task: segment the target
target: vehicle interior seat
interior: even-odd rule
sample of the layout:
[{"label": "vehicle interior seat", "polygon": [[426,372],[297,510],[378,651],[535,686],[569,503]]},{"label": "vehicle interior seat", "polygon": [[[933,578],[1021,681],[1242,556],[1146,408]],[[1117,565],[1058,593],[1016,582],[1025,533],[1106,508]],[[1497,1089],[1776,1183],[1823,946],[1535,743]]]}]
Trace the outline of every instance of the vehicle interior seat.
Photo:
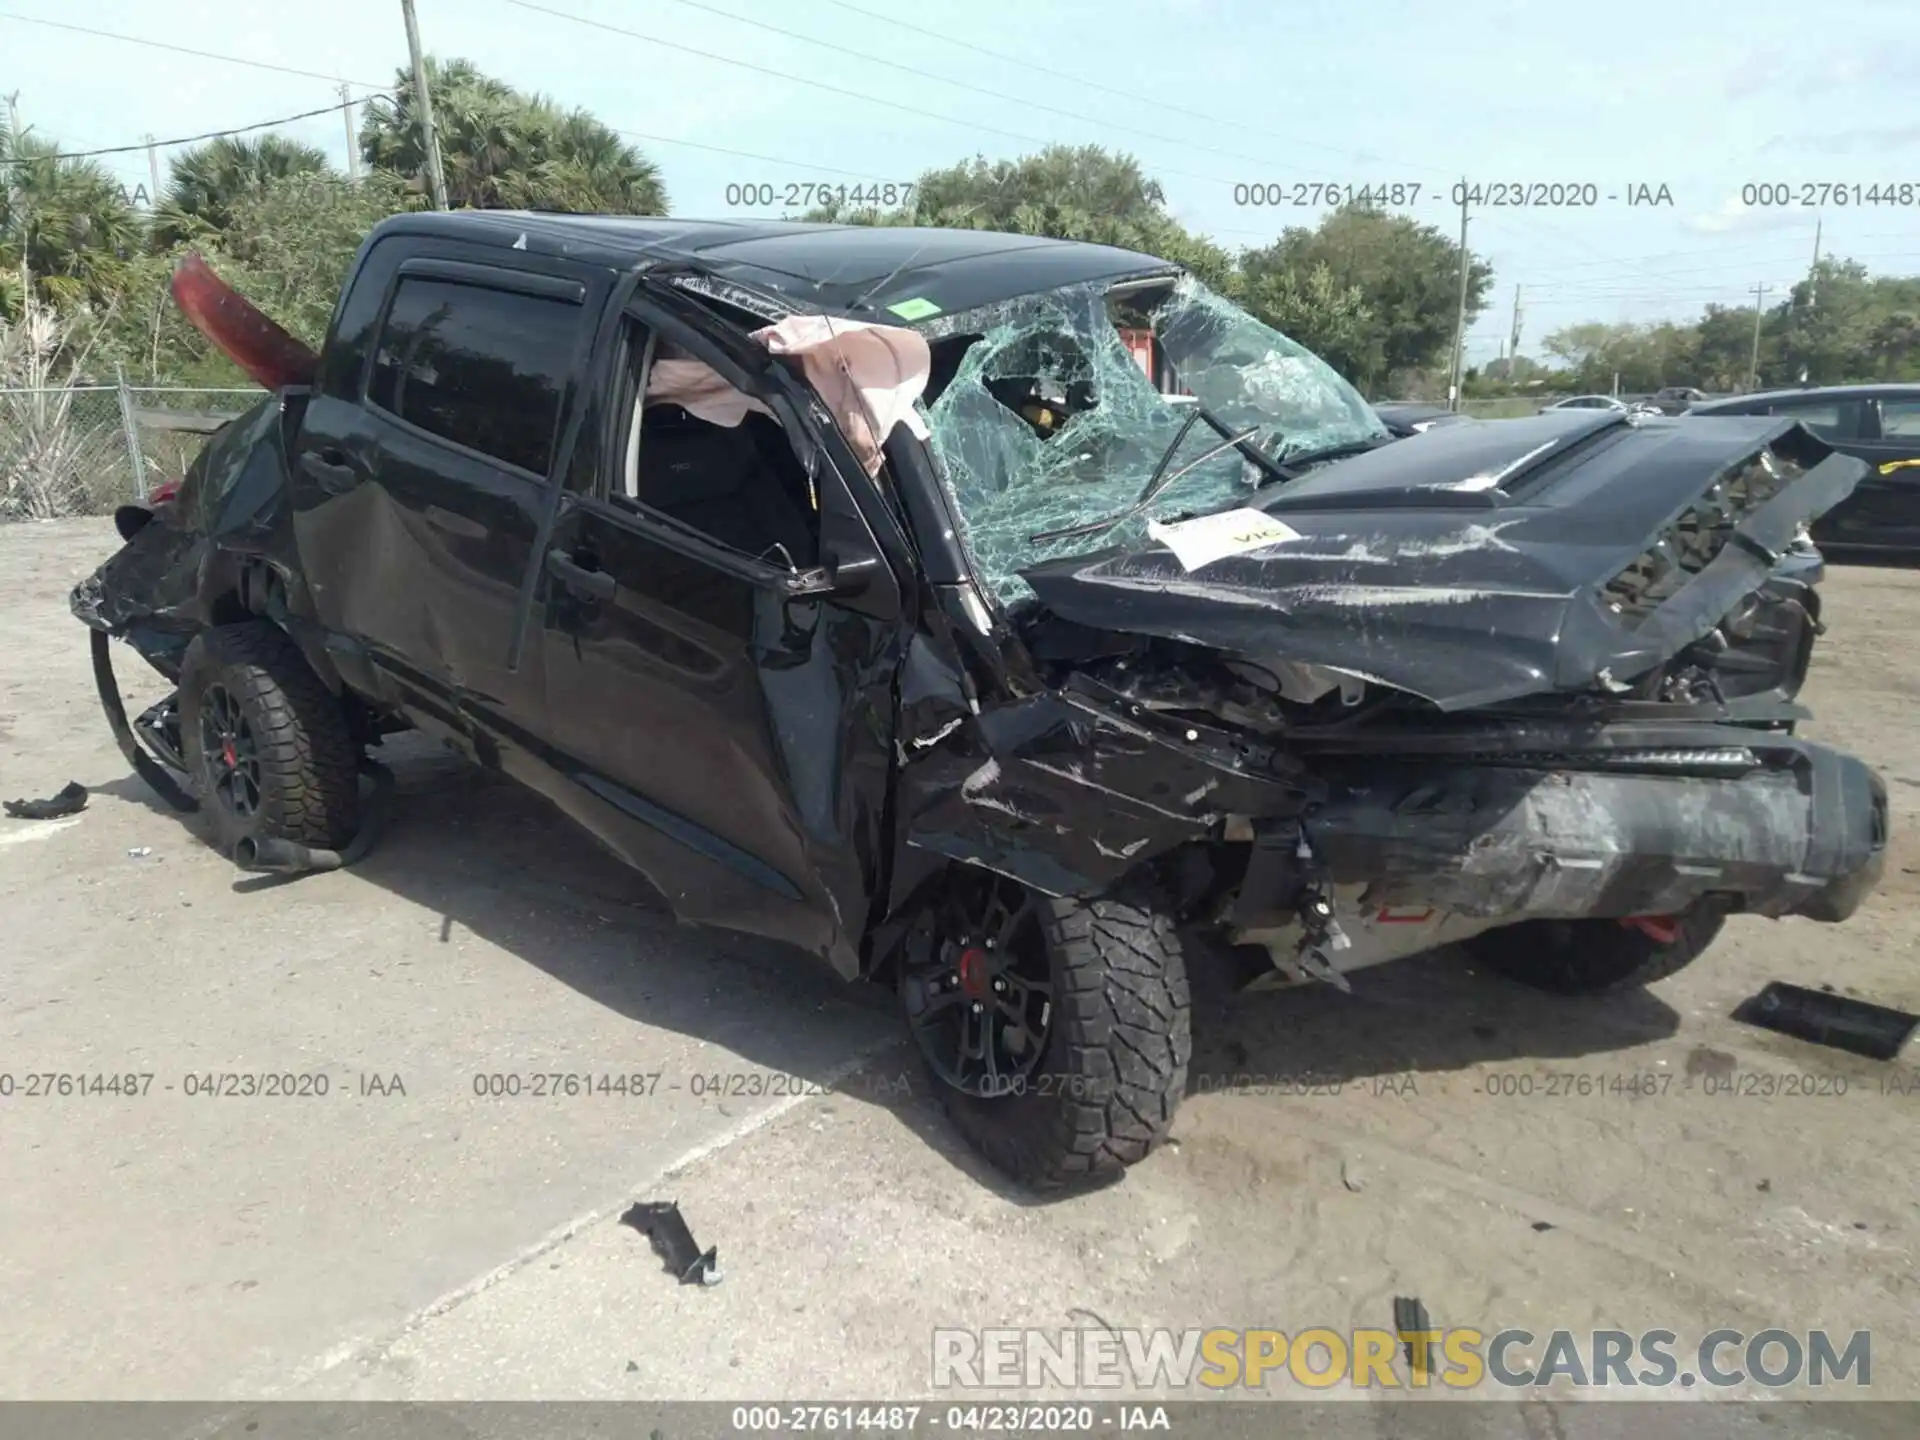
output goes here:
[{"label": "vehicle interior seat", "polygon": [[720,426],[694,416],[676,403],[649,404],[643,415],[638,471],[638,502],[668,515],[742,553],[784,566],[781,550],[794,567],[807,568],[817,563],[817,525],[806,495],[804,475],[776,421],[750,414],[739,427]]}]

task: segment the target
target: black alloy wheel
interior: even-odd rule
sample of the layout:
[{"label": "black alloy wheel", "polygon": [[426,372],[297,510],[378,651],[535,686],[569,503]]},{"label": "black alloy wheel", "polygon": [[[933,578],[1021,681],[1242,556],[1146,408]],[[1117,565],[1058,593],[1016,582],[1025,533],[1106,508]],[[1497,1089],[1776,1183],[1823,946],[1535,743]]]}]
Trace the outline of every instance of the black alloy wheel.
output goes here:
[{"label": "black alloy wheel", "polygon": [[201,696],[199,732],[201,753],[215,800],[238,820],[248,821],[259,811],[262,794],[259,756],[254,733],[237,700],[225,686],[218,683],[208,686]]},{"label": "black alloy wheel", "polygon": [[983,1097],[1004,1095],[1026,1084],[1046,1052],[1055,1003],[1041,915],[1032,893],[1017,882],[985,871],[963,875],[922,915],[907,940],[898,982],[910,1029],[929,1066],[942,1081],[965,1094]]}]

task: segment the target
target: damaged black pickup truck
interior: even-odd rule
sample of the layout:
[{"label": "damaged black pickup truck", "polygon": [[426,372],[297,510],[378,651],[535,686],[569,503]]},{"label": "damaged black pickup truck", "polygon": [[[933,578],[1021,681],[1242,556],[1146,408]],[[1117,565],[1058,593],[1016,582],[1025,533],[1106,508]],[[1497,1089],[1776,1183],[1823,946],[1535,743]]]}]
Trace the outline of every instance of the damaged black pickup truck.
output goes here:
[{"label": "damaged black pickup truck", "polygon": [[[398,216],[365,242],[317,356],[192,264],[175,278],[182,307],[273,393],[213,439],[175,496],[119,517],[127,545],[75,591],[117,735],[143,774],[206,814],[216,841],[250,869],[300,870],[349,862],[368,838],[363,756],[391,731],[421,729],[536,788],[649,878],[683,918],[779,938],[893,987],[957,1126],[1000,1167],[1042,1186],[1118,1171],[1164,1136],[1186,1083],[1190,960],[1256,961],[1264,982],[1344,984],[1351,969],[1454,941],[1509,977],[1571,992],[1648,982],[1693,959],[1734,912],[1843,921],[1878,881],[1887,831],[1884,787],[1863,763],[1794,735],[1820,600],[1791,562],[1802,527],[1847,495],[1865,469],[1787,420],[1668,421],[1592,412],[1452,425],[1393,442],[1360,396],[1317,358],[1160,260],[1098,246],[971,232],[493,214]],[[129,723],[106,656],[121,637],[178,689]]]}]

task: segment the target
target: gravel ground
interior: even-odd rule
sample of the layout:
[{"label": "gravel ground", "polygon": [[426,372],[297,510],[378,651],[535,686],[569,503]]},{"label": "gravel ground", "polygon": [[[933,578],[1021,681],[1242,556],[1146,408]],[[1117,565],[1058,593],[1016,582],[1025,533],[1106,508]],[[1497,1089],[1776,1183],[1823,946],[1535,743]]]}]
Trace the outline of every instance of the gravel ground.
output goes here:
[{"label": "gravel ground", "polygon": [[[65,822],[0,821],[0,1071],[153,1074],[141,1096],[0,1097],[0,1292],[8,1301],[0,1396],[45,1399],[886,1397],[928,1393],[933,1327],[1389,1326],[1394,1295],[1420,1295],[1437,1323],[1485,1328],[1871,1329],[1875,1397],[1920,1399],[1920,1363],[1902,1344],[1920,1307],[1920,1064],[1877,1064],[1735,1024],[1728,1012],[1770,979],[1797,980],[1920,1011],[1915,808],[1920,802],[1920,571],[1836,568],[1809,695],[1813,735],[1861,752],[1886,774],[1897,814],[1887,881],[1846,926],[1737,919],[1705,960],[1645,993],[1588,1002],[1533,995],[1441,953],[1362,973],[1353,990],[1261,994],[1198,1014],[1194,1086],[1168,1147],[1112,1188],[1045,1205],[1010,1190],[976,1164],[939,1117],[887,1002],[774,945],[674,926],[636,879],[535,800],[420,743],[402,745],[394,828],[361,868],[289,882],[239,875],[131,777],[100,716],[66,593],[115,543],[105,521],[0,526],[0,796],[51,794],[71,777],[94,792],[87,811]],[[634,1198],[676,1198],[727,1274],[718,1288],[675,1287],[619,1213]],[[490,1073],[660,1071],[648,1097],[488,1098],[474,1092]],[[326,1077],[326,1095],[244,1098],[188,1094],[192,1076],[235,1071]],[[1659,1093],[1546,1096],[1549,1075],[1668,1076]],[[731,1073],[776,1077],[747,1087],[801,1094],[696,1095]],[[1336,1078],[1323,1094],[1276,1093],[1303,1072]],[[1813,1095],[1768,1094],[1784,1076],[1814,1077]],[[1705,1076],[1749,1082],[1708,1096]]]}]

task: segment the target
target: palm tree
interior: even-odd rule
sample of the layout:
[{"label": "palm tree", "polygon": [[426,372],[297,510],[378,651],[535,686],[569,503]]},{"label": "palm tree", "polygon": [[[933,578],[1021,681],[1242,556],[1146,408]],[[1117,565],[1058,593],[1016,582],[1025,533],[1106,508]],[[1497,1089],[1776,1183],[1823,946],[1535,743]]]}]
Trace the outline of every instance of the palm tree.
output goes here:
[{"label": "palm tree", "polygon": [[[560,119],[552,132],[552,151],[559,164],[556,190],[546,208],[613,213],[666,214],[667,198],[657,165],[588,112],[577,108]],[[570,203],[551,203],[563,199]]]},{"label": "palm tree", "polygon": [[13,142],[0,133],[0,249],[0,308],[12,319],[25,312],[19,285],[23,255],[36,298],[64,305],[105,301],[113,295],[120,269],[139,244],[141,227],[137,214],[118,181],[95,161],[61,156],[57,143],[25,135]]},{"label": "palm tree", "polygon": [[[656,165],[586,111],[564,112],[545,96],[524,94],[461,58],[443,62],[429,56],[426,65],[449,203],[454,208],[529,208],[579,212],[664,213],[667,202]],[[393,103],[370,107],[360,136],[362,152],[370,165],[405,176],[418,188],[425,189],[425,152],[412,107],[413,86],[410,72],[397,74]]]},{"label": "palm tree", "polygon": [[257,138],[221,137],[184,151],[173,159],[166,195],[156,206],[150,236],[155,250],[221,233],[232,223],[235,203],[245,197],[259,195],[269,181],[302,174],[331,175],[333,171],[323,150],[273,134]]}]

